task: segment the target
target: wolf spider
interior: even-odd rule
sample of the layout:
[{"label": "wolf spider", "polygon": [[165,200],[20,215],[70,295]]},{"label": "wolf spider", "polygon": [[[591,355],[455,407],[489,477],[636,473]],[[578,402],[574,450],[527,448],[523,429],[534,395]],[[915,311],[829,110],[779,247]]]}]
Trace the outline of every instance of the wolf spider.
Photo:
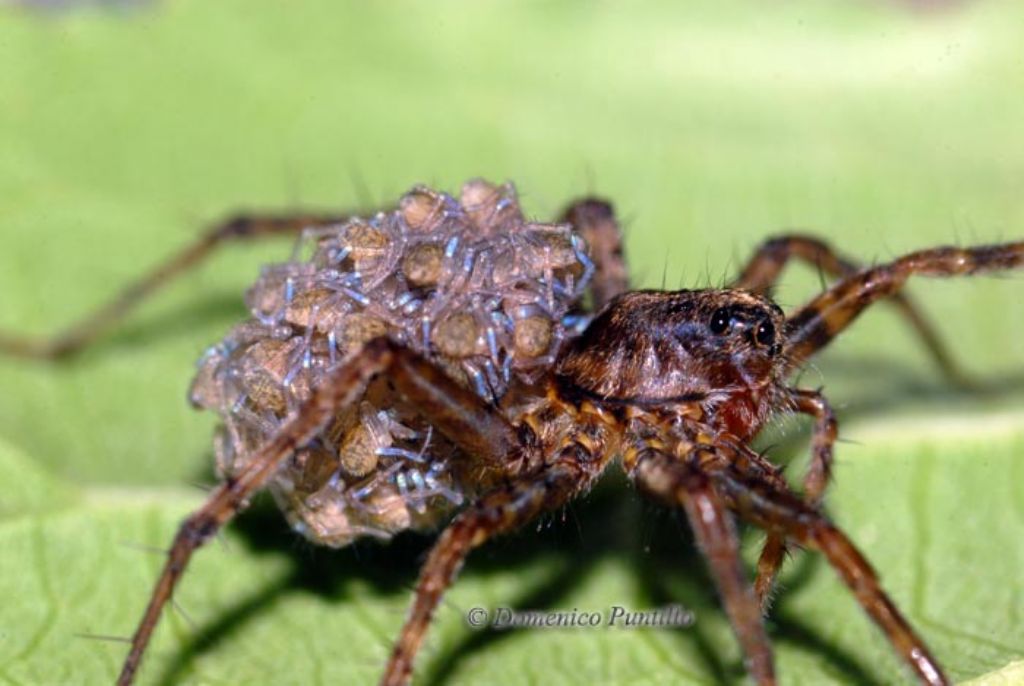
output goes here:
[{"label": "wolf spider", "polygon": [[[222,225],[91,317],[49,342],[0,336],[0,351],[49,359],[74,353],[89,343],[144,297],[227,239],[303,231],[314,258],[269,269],[247,297],[254,316],[203,358],[192,402],[221,411],[227,434],[217,449],[222,483],[179,528],[117,683],[131,684],[160,615],[194,551],[238,513],[256,491],[269,486],[295,527],[314,541],[339,547],[364,534],[387,538],[399,530],[445,526],[423,566],[411,608],[380,683],[405,685],[437,605],[472,549],[584,494],[614,459],[642,491],[686,514],[756,683],[775,684],[772,652],[762,619],[775,577],[791,544],[820,551],[922,684],[949,684],[939,664],[881,587],[871,566],[844,533],[822,513],[821,502],[830,479],[838,423],[822,393],[790,386],[786,380],[879,299],[895,303],[948,376],[958,371],[931,328],[901,290],[910,275],[945,277],[1024,266],[1024,242],[969,248],[944,247],[914,252],[875,267],[861,268],[812,237],[790,235],[769,239],[727,288],[629,291],[620,232],[609,204],[593,197],[571,204],[558,226],[524,221],[513,188],[474,180],[465,185],[459,200],[420,186],[373,220],[335,216],[239,217]],[[799,495],[788,486],[777,467],[748,446],[761,429],[780,412],[813,417],[812,458]],[[788,317],[767,295],[790,258],[808,261],[837,280]],[[752,586],[741,563],[735,517],[768,532]]]}]

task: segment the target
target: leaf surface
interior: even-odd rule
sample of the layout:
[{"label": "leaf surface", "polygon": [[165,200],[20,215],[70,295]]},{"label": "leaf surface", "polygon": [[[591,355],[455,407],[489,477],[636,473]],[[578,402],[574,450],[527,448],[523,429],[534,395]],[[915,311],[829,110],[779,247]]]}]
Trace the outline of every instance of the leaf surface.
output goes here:
[{"label": "leaf surface", "polygon": [[[1018,48],[1022,9],[1010,2],[980,2],[929,14],[880,3],[694,4],[538,4],[261,2],[177,0],[126,11],[87,9],[43,16],[5,5],[0,13],[0,329],[52,332],[194,237],[201,226],[241,208],[374,207],[421,181],[452,189],[471,176],[515,179],[531,212],[551,218],[570,197],[591,191],[610,196],[627,222],[628,253],[638,286],[721,284],[772,231],[804,226],[870,263],[928,244],[1009,240],[1023,235],[1024,83]],[[212,417],[192,412],[184,400],[194,360],[244,314],[240,296],[260,265],[288,255],[285,241],[227,249],[135,313],[122,328],[80,358],[59,366],[0,361],[0,679],[11,684],[108,683],[114,677],[126,646],[98,638],[132,632],[156,573],[177,522],[203,499],[193,484],[210,482]],[[840,411],[844,434],[828,511],[870,558],[888,589],[955,679],[985,685],[1020,682],[1024,647],[1024,435],[1022,279],[914,282],[912,289],[970,372],[1001,387],[985,396],[950,391],[892,312],[869,313],[799,381],[808,388],[823,384]],[[739,652],[682,520],[644,503],[615,476],[565,513],[475,553],[442,609],[419,665],[420,683],[742,683]],[[400,623],[429,538],[406,535],[387,547],[369,543],[338,552],[315,549],[288,532],[268,502],[261,504],[197,555],[146,660],[144,683],[366,683],[375,680]],[[907,675],[824,561],[805,553],[789,563],[770,624],[782,684],[895,683]],[[609,612],[613,604],[641,611],[674,602],[694,612],[694,626],[673,630],[473,631],[463,619],[470,607]],[[790,420],[765,440],[797,475],[806,462],[807,425]],[[794,267],[776,294],[790,308],[821,288],[813,271]],[[761,537],[751,530],[744,551],[753,561]]]}]

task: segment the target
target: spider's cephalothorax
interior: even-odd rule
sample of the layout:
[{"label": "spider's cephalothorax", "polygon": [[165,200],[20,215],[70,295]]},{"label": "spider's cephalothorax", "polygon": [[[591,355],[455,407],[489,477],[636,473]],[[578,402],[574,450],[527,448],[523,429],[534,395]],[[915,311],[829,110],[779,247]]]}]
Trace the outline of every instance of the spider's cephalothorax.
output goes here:
[{"label": "spider's cephalothorax", "polygon": [[[180,527],[118,680],[130,685],[161,613],[194,551],[237,513],[258,489],[270,487],[295,527],[317,542],[341,546],[364,534],[386,538],[398,530],[445,525],[422,569],[414,602],[385,669],[383,684],[405,684],[438,602],[473,548],[566,504],[589,487],[617,458],[638,487],[661,502],[685,511],[757,684],[775,684],[772,654],[762,620],[775,577],[791,544],[822,553],[922,684],[948,684],[937,662],[882,589],[869,563],[819,507],[829,482],[837,427],[833,411],[819,392],[791,387],[789,377],[875,302],[884,299],[897,306],[948,377],[964,380],[935,333],[901,290],[911,275],[943,277],[1024,267],[1024,242],[968,248],[944,247],[916,252],[864,270],[813,238],[793,234],[765,241],[729,289],[629,292],[621,238],[609,203],[590,198],[570,205],[558,225],[525,222],[511,186],[470,181],[457,199],[419,186],[392,210],[361,217],[315,216],[241,216],[221,225],[104,308],[52,340],[39,341],[0,334],[0,352],[49,359],[78,351],[149,293],[199,260],[224,239],[302,231],[313,255],[268,268],[247,297],[253,315],[204,356],[191,395],[194,404],[217,411],[224,422],[216,453],[223,482]],[[799,494],[747,443],[779,411],[813,417],[812,458]],[[790,258],[803,259],[837,281],[787,317],[766,295]],[[751,586],[741,562],[734,518],[747,521],[768,533]]]},{"label": "spider's cephalothorax", "polygon": [[690,403],[714,412],[721,427],[742,440],[754,434],[771,412],[781,407],[786,366],[782,354],[781,331],[785,320],[780,309],[766,297],[740,290],[703,290],[674,292],[642,291],[623,294],[594,319],[583,335],[571,342],[555,366],[561,392],[568,398],[590,398],[601,403],[652,409]]}]

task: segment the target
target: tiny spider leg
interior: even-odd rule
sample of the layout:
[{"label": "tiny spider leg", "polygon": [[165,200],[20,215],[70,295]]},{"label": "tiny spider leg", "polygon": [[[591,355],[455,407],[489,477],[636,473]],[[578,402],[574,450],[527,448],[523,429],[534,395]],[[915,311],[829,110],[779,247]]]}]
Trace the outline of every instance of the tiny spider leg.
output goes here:
[{"label": "tiny spider leg", "polygon": [[675,459],[660,451],[646,450],[637,454],[631,476],[641,489],[671,507],[683,507],[699,547],[708,564],[735,633],[744,652],[747,670],[759,686],[776,684],[771,646],[765,631],[758,602],[743,569],[738,538],[732,516],[706,474],[693,464]]},{"label": "tiny spider leg", "polygon": [[574,445],[564,449],[550,462],[528,476],[520,476],[510,483],[485,495],[455,518],[440,535],[422,568],[413,603],[390,657],[380,684],[384,686],[403,686],[411,678],[413,663],[442,595],[450,587],[470,551],[497,535],[518,529],[539,515],[559,508],[588,486],[600,473],[603,464],[596,463],[583,446]]},{"label": "tiny spider leg", "polygon": [[283,235],[299,235],[304,229],[325,226],[345,221],[346,215],[337,216],[306,214],[284,215],[244,215],[239,215],[211,228],[196,240],[123,289],[117,296],[51,337],[37,338],[11,334],[0,331],[0,353],[28,359],[56,360],[73,356],[109,331],[144,300],[178,277],[195,267],[225,242]]},{"label": "tiny spider leg", "polygon": [[[835,278],[845,278],[862,271],[861,265],[838,254],[830,245],[819,239],[801,234],[787,234],[768,239],[758,249],[730,287],[742,289],[765,295],[774,287],[782,271],[790,259],[798,259]],[[971,382],[955,361],[932,324],[912,299],[901,291],[890,294],[889,299],[914,330],[945,376],[959,386],[969,387]]]},{"label": "tiny spider leg", "polygon": [[[827,400],[820,392],[801,389],[790,389],[791,401],[796,412],[812,416],[815,422],[812,432],[811,460],[803,481],[803,493],[806,502],[813,507],[818,507],[831,478],[834,445],[838,436],[838,424],[833,410]],[[759,598],[763,611],[767,610],[774,581],[787,553],[784,538],[776,534],[769,534],[758,562],[755,590]]]},{"label": "tiny spider leg", "polygon": [[943,247],[913,252],[887,263],[847,276],[816,297],[786,320],[786,343],[783,353],[787,360],[787,371],[794,371],[830,342],[875,301],[898,294],[911,275],[938,277],[967,275],[1019,268],[1024,265],[1024,241],[971,248]]},{"label": "tiny spider leg", "polygon": [[514,428],[496,411],[417,354],[385,338],[377,338],[336,367],[271,440],[252,456],[241,473],[221,484],[201,507],[184,521],[175,538],[144,615],[138,627],[118,681],[121,686],[131,684],[155,626],[193,552],[245,507],[249,498],[266,484],[283,462],[317,435],[338,412],[360,398],[371,380],[383,373],[409,401],[415,403],[428,421],[474,460],[477,468],[499,473],[516,462],[515,458],[521,454],[521,440]]},{"label": "tiny spider leg", "polygon": [[711,472],[712,480],[729,505],[741,518],[770,533],[823,553],[843,581],[851,590],[864,610],[882,630],[895,650],[914,671],[922,682],[934,686],[946,686],[950,683],[934,657],[881,587],[877,574],[846,535],[817,510],[783,487],[741,472],[742,455],[736,453],[724,466]]},{"label": "tiny spider leg", "polygon": [[[34,337],[0,331],[0,353],[25,359],[56,360],[72,357],[108,333],[145,300],[210,257],[221,245],[238,240],[249,240],[279,236],[299,236],[305,230],[312,231],[344,223],[352,218],[370,216],[392,209],[381,208],[373,212],[328,213],[238,214],[208,229],[204,234],[122,289],[120,293],[56,334],[48,337]],[[611,205],[600,199],[588,198],[571,203],[563,214],[562,221],[573,224],[587,243],[594,269],[590,290],[594,311],[612,298],[628,289],[628,271],[625,263],[622,236]]]},{"label": "tiny spider leg", "polygon": [[616,219],[612,205],[606,201],[595,198],[585,198],[574,202],[563,212],[562,221],[572,224],[583,237],[590,249],[590,258],[593,262],[595,270],[590,287],[593,311],[598,310],[613,298],[629,289],[629,275],[625,260],[623,238],[620,226]]}]

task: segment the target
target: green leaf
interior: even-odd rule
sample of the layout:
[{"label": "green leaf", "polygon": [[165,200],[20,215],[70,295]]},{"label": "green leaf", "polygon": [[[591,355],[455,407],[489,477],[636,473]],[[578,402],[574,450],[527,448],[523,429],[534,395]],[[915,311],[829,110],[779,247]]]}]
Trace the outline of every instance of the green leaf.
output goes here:
[{"label": "green leaf", "polygon": [[[785,227],[804,226],[869,262],[935,243],[1006,241],[1022,235],[1023,83],[1018,44],[1023,8],[1009,2],[980,2],[922,13],[883,3],[667,4],[292,3],[167,1],[123,13],[93,8],[43,16],[5,5],[0,14],[0,329],[46,333],[68,323],[196,235],[201,226],[240,208],[351,207],[387,202],[418,181],[453,188],[472,175],[515,179],[532,213],[551,218],[571,196],[594,191],[611,197],[628,223],[628,252],[638,286],[720,284],[765,237]],[[94,638],[131,633],[156,575],[176,524],[204,495],[187,484],[210,481],[212,417],[191,411],[184,400],[194,360],[245,312],[240,297],[261,263],[284,258],[289,247],[280,242],[229,248],[149,303],[97,347],[66,365],[0,362],[0,680],[13,684],[108,683],[115,675],[126,646]],[[869,313],[799,380],[807,388],[823,384],[840,411],[844,438],[827,509],[874,563],[886,587],[956,680],[988,685],[1024,681],[1024,436],[1022,279],[916,280],[911,288],[972,374],[999,382],[1003,392],[982,396],[950,391],[893,312]],[[685,526],[613,478],[566,513],[474,553],[431,629],[417,671],[422,683],[740,683],[740,654]],[[368,542],[344,551],[317,550],[290,534],[269,503],[261,503],[197,556],[159,629],[141,678],[146,683],[364,683],[376,679],[400,623],[429,537],[403,536],[387,547]],[[801,553],[788,566],[770,623],[782,683],[894,683],[908,675],[823,560]],[[597,611],[652,608],[679,601],[696,615],[694,626],[675,630],[473,631],[463,617],[471,607]],[[807,426],[786,421],[770,438],[796,475],[806,463]],[[783,306],[794,307],[820,287],[812,270],[794,267],[777,294]],[[755,560],[760,535],[749,531],[744,551]]]}]

